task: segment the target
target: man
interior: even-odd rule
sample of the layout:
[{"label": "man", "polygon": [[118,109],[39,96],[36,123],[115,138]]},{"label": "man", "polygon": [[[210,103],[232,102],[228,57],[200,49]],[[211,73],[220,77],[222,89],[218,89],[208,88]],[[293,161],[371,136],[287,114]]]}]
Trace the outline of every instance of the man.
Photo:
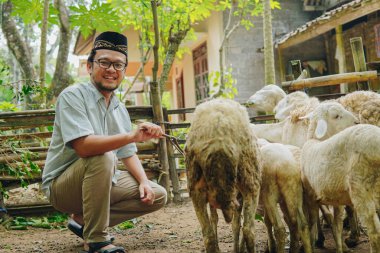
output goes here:
[{"label": "man", "polygon": [[[85,240],[85,249],[89,252],[109,253],[124,252],[123,248],[112,245],[110,237],[106,231],[107,227],[116,225],[126,220],[152,212],[162,207],[166,202],[166,192],[164,188],[148,180],[136,153],[137,149],[135,143],[161,137],[164,131],[158,126],[151,123],[142,123],[134,131],[127,110],[117,99],[113,91],[118,88],[124,77],[127,64],[127,39],[124,35],[113,32],[104,32],[96,38],[90,55],[87,62],[87,69],[90,76],[90,83],[80,84],[68,87],[61,93],[57,100],[54,130],[42,178],[42,188],[53,206],[58,210],[71,214],[72,219],[69,223],[69,229]],[[116,171],[117,157],[126,167],[127,171]]]}]

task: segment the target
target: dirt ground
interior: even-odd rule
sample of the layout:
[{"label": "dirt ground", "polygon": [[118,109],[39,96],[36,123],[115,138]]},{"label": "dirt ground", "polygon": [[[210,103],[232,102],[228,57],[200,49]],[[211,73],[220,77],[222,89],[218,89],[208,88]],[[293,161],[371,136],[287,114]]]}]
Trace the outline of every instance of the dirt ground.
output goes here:
[{"label": "dirt ground", "polygon": [[[110,229],[110,233],[116,237],[115,245],[122,246],[130,253],[141,253],[145,252],[150,253],[199,252],[204,252],[201,230],[191,202],[189,198],[185,198],[183,203],[177,205],[171,204],[156,212],[139,218],[137,223],[134,228],[123,230]],[[80,252],[83,246],[82,241],[68,230],[33,228],[24,231],[10,230],[6,230],[0,226],[0,253],[27,252],[33,252],[37,253],[44,252]],[[219,243],[222,252],[232,252],[232,240],[231,226],[225,223],[220,214],[220,219],[218,227]],[[256,236],[257,252],[264,252],[267,237],[265,227],[263,223],[258,221],[256,224]],[[331,253],[335,252],[335,245],[331,233],[329,229],[325,229],[327,239],[324,250],[318,249],[315,253]],[[351,251],[357,253],[366,253],[370,252],[368,238],[363,234],[360,245]]]}]

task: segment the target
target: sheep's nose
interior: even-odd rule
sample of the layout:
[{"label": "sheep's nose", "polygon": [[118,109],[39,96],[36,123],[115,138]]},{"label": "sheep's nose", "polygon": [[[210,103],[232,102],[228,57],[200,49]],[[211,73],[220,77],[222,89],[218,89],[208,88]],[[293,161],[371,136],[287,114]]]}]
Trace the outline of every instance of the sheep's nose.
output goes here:
[{"label": "sheep's nose", "polygon": [[360,124],[360,121],[359,120],[355,120],[354,124],[355,123],[356,124]]}]

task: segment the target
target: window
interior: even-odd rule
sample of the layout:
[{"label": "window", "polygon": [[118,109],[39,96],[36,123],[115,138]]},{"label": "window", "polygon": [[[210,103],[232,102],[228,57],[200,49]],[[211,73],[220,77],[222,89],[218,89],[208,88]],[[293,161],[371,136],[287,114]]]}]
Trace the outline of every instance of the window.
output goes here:
[{"label": "window", "polygon": [[196,96],[196,100],[197,104],[198,104],[204,101],[209,95],[209,87],[208,72],[207,51],[207,47],[206,43],[204,43],[193,51],[194,76],[195,82]]}]

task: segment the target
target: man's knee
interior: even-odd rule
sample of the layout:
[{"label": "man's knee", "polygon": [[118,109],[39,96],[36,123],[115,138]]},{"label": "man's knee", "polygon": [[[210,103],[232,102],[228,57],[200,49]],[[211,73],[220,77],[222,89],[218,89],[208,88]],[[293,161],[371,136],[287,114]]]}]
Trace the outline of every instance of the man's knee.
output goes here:
[{"label": "man's knee", "polygon": [[115,174],[114,173],[115,163],[115,156],[113,152],[107,152],[103,154],[86,158],[85,157],[86,164],[88,168],[86,169],[95,170],[100,170],[105,173],[111,175]]},{"label": "man's knee", "polygon": [[159,209],[165,205],[167,201],[167,194],[166,189],[161,186],[157,186],[159,187],[155,188],[155,198],[154,205]]}]

